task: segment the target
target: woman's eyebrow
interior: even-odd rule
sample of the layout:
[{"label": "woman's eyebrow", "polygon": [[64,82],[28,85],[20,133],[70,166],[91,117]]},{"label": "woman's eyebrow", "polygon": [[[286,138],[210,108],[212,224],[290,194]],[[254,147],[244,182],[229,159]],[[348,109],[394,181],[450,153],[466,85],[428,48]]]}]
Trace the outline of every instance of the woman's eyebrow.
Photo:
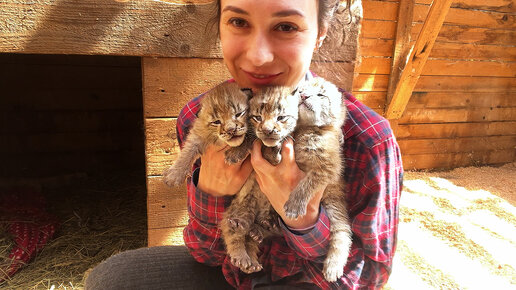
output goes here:
[{"label": "woman's eyebrow", "polygon": [[276,17],[284,17],[296,15],[298,16],[305,17],[305,16],[301,11],[294,9],[287,9],[289,10],[284,10],[277,12],[273,13],[273,16]]},{"label": "woman's eyebrow", "polygon": [[226,5],[222,11],[223,12],[227,11],[231,11],[237,13],[247,15],[249,15],[250,14],[246,11],[240,8],[234,6],[228,5],[227,7]]}]

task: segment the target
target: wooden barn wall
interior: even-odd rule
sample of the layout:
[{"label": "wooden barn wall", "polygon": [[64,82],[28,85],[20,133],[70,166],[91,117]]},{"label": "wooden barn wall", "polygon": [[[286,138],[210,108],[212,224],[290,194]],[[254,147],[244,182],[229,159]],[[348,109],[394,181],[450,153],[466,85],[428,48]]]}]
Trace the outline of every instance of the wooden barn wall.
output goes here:
[{"label": "wooden barn wall", "polygon": [[142,102],[140,58],[136,57],[0,54],[0,161],[0,178],[19,177],[45,177],[62,174],[99,172],[110,170],[134,168],[144,169],[143,115]]},{"label": "wooden barn wall", "polygon": [[[500,0],[471,0],[453,2],[428,60],[404,114],[398,121],[392,123],[402,151],[405,169],[436,169],[485,164],[501,164],[516,160],[516,10],[515,1]],[[379,1],[363,0],[364,15],[361,39],[362,64],[353,86],[353,94],[382,114],[384,110],[396,29],[398,3],[393,1]],[[429,10],[430,0],[416,0],[411,37],[415,41]]]},{"label": "wooden barn wall", "polygon": [[[392,122],[395,132],[400,144],[406,169],[430,169],[482,164],[495,164],[515,161],[516,139],[516,86],[515,71],[516,49],[514,41],[514,7],[510,2],[499,0],[483,1],[454,2],[405,113],[400,120]],[[220,58],[147,58],[143,58],[144,105],[146,140],[149,245],[182,244],[182,229],[187,223],[187,210],[184,206],[186,187],[168,188],[161,181],[161,173],[175,159],[178,152],[175,128],[177,113],[188,100],[230,76]],[[353,92],[355,96],[380,114],[384,114],[395,35],[398,5],[397,1],[375,1],[367,0],[362,2],[364,15],[360,39],[361,67],[354,69],[355,76],[351,86],[339,83]],[[418,0],[414,12],[412,39],[415,40],[429,9],[430,0]],[[343,71],[350,63],[340,63]]]}]

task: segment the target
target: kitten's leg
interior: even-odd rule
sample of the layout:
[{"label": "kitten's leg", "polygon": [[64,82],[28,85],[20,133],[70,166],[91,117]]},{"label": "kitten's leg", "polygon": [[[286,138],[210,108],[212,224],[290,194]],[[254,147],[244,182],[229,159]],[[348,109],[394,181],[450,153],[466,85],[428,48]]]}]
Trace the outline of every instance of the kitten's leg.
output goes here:
[{"label": "kitten's leg", "polygon": [[241,189],[233,201],[229,208],[225,211],[224,219],[227,220],[228,226],[232,228],[232,230],[246,233],[249,229],[251,225],[254,221],[256,217],[257,202],[256,197],[253,192],[256,182],[254,175],[251,175]]},{"label": "kitten's leg", "polygon": [[177,186],[183,183],[190,174],[192,166],[195,161],[201,154],[200,149],[202,146],[203,141],[199,137],[194,135],[190,135],[188,139],[173,165],[163,172],[163,179],[165,183],[169,186]]},{"label": "kitten's leg", "polygon": [[322,203],[326,210],[331,225],[330,230],[330,240],[328,253],[324,263],[323,274],[326,280],[333,283],[343,275],[344,266],[346,265],[352,241],[352,234],[347,212],[347,208],[342,192],[338,186],[336,187],[326,189],[329,190],[335,190],[323,199]]},{"label": "kitten's leg", "polygon": [[248,267],[244,269],[241,268],[242,271],[248,274],[261,271],[264,267],[259,263],[258,259],[259,247],[259,242],[255,241],[255,240],[248,236],[246,240],[246,249],[249,256],[251,260],[251,265]]},{"label": "kitten's leg", "polygon": [[231,263],[239,268],[246,273],[250,273],[259,271],[263,268],[258,261],[257,257],[258,249],[257,242],[252,239],[249,235],[250,228],[253,226],[256,214],[256,206],[257,208],[256,198],[253,194],[253,188],[255,184],[255,180],[252,174],[235,198],[230,206],[226,211],[220,225],[224,242],[225,240],[227,252],[231,259]]},{"label": "kitten's leg", "polygon": [[227,252],[233,265],[239,268],[246,273],[251,273],[259,271],[263,268],[262,267],[257,258],[258,248],[257,243],[245,234],[237,232],[231,230],[226,227],[221,227],[224,239],[226,246]]},{"label": "kitten's leg", "polygon": [[306,214],[307,207],[308,203],[314,195],[315,191],[319,189],[321,178],[315,170],[310,170],[312,171],[307,172],[304,178],[300,180],[298,184],[290,194],[288,199],[284,206],[285,213],[288,218],[295,219]]},{"label": "kitten's leg", "polygon": [[256,218],[256,223],[268,231],[273,232],[278,232],[279,230],[278,220],[279,216],[269,203],[266,205],[260,208],[263,209],[259,211]]}]

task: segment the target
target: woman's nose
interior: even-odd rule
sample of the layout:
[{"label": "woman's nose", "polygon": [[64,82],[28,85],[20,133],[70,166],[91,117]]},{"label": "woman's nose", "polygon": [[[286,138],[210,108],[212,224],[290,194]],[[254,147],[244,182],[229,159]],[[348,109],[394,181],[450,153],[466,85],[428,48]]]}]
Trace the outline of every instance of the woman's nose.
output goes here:
[{"label": "woman's nose", "polygon": [[273,48],[266,36],[260,33],[255,33],[251,39],[248,47],[247,56],[250,61],[252,65],[257,67],[273,61],[274,57]]}]

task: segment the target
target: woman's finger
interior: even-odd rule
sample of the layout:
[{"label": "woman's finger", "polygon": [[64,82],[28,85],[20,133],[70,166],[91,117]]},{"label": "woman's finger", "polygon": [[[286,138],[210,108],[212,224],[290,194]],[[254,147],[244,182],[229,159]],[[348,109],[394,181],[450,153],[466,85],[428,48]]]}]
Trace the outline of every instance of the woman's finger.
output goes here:
[{"label": "woman's finger", "polygon": [[292,163],[290,162],[295,162],[294,145],[292,139],[288,138],[283,142],[281,154],[282,156],[282,162],[287,162]]},{"label": "woman's finger", "polygon": [[259,140],[255,140],[253,144],[252,150],[251,153],[251,162],[254,169],[258,171],[270,171],[272,166],[269,162],[264,159],[262,155],[261,148],[263,146],[261,141]]}]

